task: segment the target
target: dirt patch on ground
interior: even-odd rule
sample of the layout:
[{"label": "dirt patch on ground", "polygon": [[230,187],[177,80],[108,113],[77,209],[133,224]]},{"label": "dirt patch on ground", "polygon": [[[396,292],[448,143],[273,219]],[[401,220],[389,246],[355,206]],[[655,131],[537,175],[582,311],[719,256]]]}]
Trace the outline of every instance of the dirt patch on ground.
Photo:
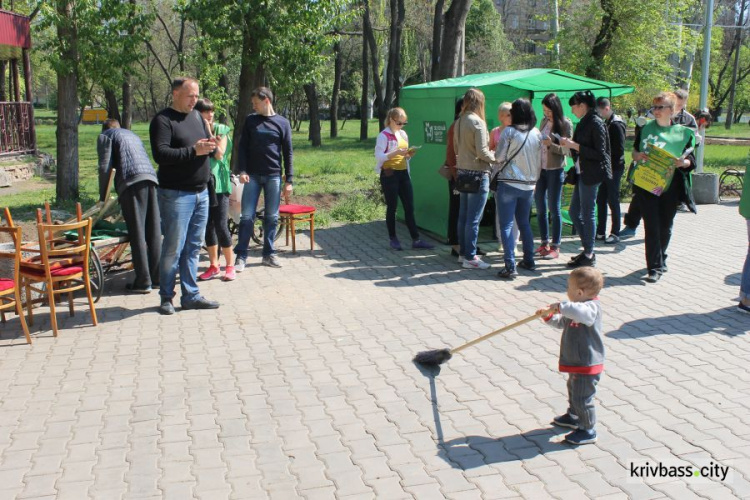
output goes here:
[{"label": "dirt patch on ground", "polygon": [[291,195],[289,202],[294,204],[314,206],[318,210],[329,210],[338,200],[340,196],[336,194],[320,193],[304,196]]}]

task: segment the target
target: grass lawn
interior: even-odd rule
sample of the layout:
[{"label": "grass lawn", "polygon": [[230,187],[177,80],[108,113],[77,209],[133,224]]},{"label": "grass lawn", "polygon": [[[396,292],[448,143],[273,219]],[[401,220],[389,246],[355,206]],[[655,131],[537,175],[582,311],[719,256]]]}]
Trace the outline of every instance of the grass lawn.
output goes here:
[{"label": "grass lawn", "polygon": [[[379,189],[373,170],[374,162],[373,150],[378,130],[377,121],[371,121],[368,130],[370,139],[359,142],[359,121],[347,121],[336,139],[328,138],[329,128],[327,122],[323,124],[323,145],[319,148],[312,148],[307,140],[307,123],[303,123],[300,131],[293,132],[295,179],[294,199],[300,203],[309,203],[322,208],[317,218],[323,226],[332,219],[346,221],[364,221],[384,217],[384,208],[380,202]],[[102,127],[98,125],[79,125],[79,167],[80,201],[85,209],[98,201],[98,186],[96,141]],[[36,208],[49,200],[57,209],[70,210],[74,204],[55,204],[55,181],[45,181],[39,190],[3,196],[2,205],[9,207],[17,220],[32,219]],[[37,125],[37,142],[40,150],[55,155],[56,151],[55,125]],[[147,123],[134,123],[132,130],[140,136],[150,154],[150,145]]]},{"label": "grass lawn", "polygon": [[[319,148],[312,148],[307,140],[307,122],[303,123],[300,131],[293,133],[295,168],[295,201],[314,205],[320,208],[317,219],[323,227],[332,220],[361,222],[385,217],[379,185],[373,172],[374,160],[373,153],[378,121],[371,121],[369,125],[369,140],[359,142],[359,122],[354,120],[346,122],[337,139],[328,139],[329,123],[323,122],[323,145]],[[80,125],[79,130],[79,158],[80,200],[85,210],[98,200],[96,139],[101,130],[99,125]],[[54,202],[55,190],[54,180],[39,181],[39,189],[16,194],[3,196],[2,205],[10,207],[18,220],[33,219],[35,210],[46,201]],[[729,167],[744,167],[748,161],[748,148],[744,146],[730,146],[708,145],[705,154],[705,171],[719,173]],[[54,155],[56,151],[55,125],[44,124],[37,127],[37,137],[40,150]],[[135,123],[133,129],[142,139],[149,153],[148,123]],[[626,146],[626,160],[629,165],[632,146],[630,140]],[[746,125],[737,125],[730,132],[750,131]],[[55,208],[71,211],[72,203],[55,205]],[[723,127],[717,127],[710,132],[726,132]],[[55,118],[53,113],[45,113],[45,118]]]}]

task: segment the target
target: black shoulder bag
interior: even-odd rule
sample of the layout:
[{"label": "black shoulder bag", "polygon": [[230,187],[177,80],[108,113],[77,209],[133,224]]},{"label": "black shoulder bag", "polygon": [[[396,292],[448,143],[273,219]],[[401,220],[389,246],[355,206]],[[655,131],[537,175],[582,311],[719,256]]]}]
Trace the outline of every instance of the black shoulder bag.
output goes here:
[{"label": "black shoulder bag", "polygon": [[530,131],[530,129],[526,135],[525,139],[517,151],[511,156],[507,158],[503,166],[493,173],[491,177],[489,186],[491,191],[496,191],[498,186],[499,180],[499,175],[514,159],[518,155],[525,145],[527,141]]}]

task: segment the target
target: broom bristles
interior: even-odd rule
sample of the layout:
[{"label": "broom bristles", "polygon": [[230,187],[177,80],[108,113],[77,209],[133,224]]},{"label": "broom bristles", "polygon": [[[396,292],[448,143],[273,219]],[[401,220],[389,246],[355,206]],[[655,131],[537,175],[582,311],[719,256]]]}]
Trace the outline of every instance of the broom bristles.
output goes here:
[{"label": "broom bristles", "polygon": [[417,354],[413,360],[416,363],[423,365],[432,366],[439,365],[451,359],[452,355],[450,349],[438,349],[436,350],[424,351]]}]

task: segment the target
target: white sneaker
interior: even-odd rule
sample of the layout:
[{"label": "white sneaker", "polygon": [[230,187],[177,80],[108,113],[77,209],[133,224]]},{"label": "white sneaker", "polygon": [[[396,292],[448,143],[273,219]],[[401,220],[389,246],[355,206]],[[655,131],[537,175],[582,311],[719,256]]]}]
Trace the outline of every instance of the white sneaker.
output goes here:
[{"label": "white sneaker", "polygon": [[235,270],[236,273],[240,273],[244,271],[246,266],[246,259],[239,257],[237,258],[236,258],[234,266]]},{"label": "white sneaker", "polygon": [[472,269],[488,269],[490,266],[490,264],[483,261],[478,257],[474,256],[476,257],[472,260],[464,260],[463,264],[463,268]]},{"label": "white sneaker", "polygon": [[457,260],[459,264],[463,263],[465,260],[466,259],[462,256],[459,256]]}]

